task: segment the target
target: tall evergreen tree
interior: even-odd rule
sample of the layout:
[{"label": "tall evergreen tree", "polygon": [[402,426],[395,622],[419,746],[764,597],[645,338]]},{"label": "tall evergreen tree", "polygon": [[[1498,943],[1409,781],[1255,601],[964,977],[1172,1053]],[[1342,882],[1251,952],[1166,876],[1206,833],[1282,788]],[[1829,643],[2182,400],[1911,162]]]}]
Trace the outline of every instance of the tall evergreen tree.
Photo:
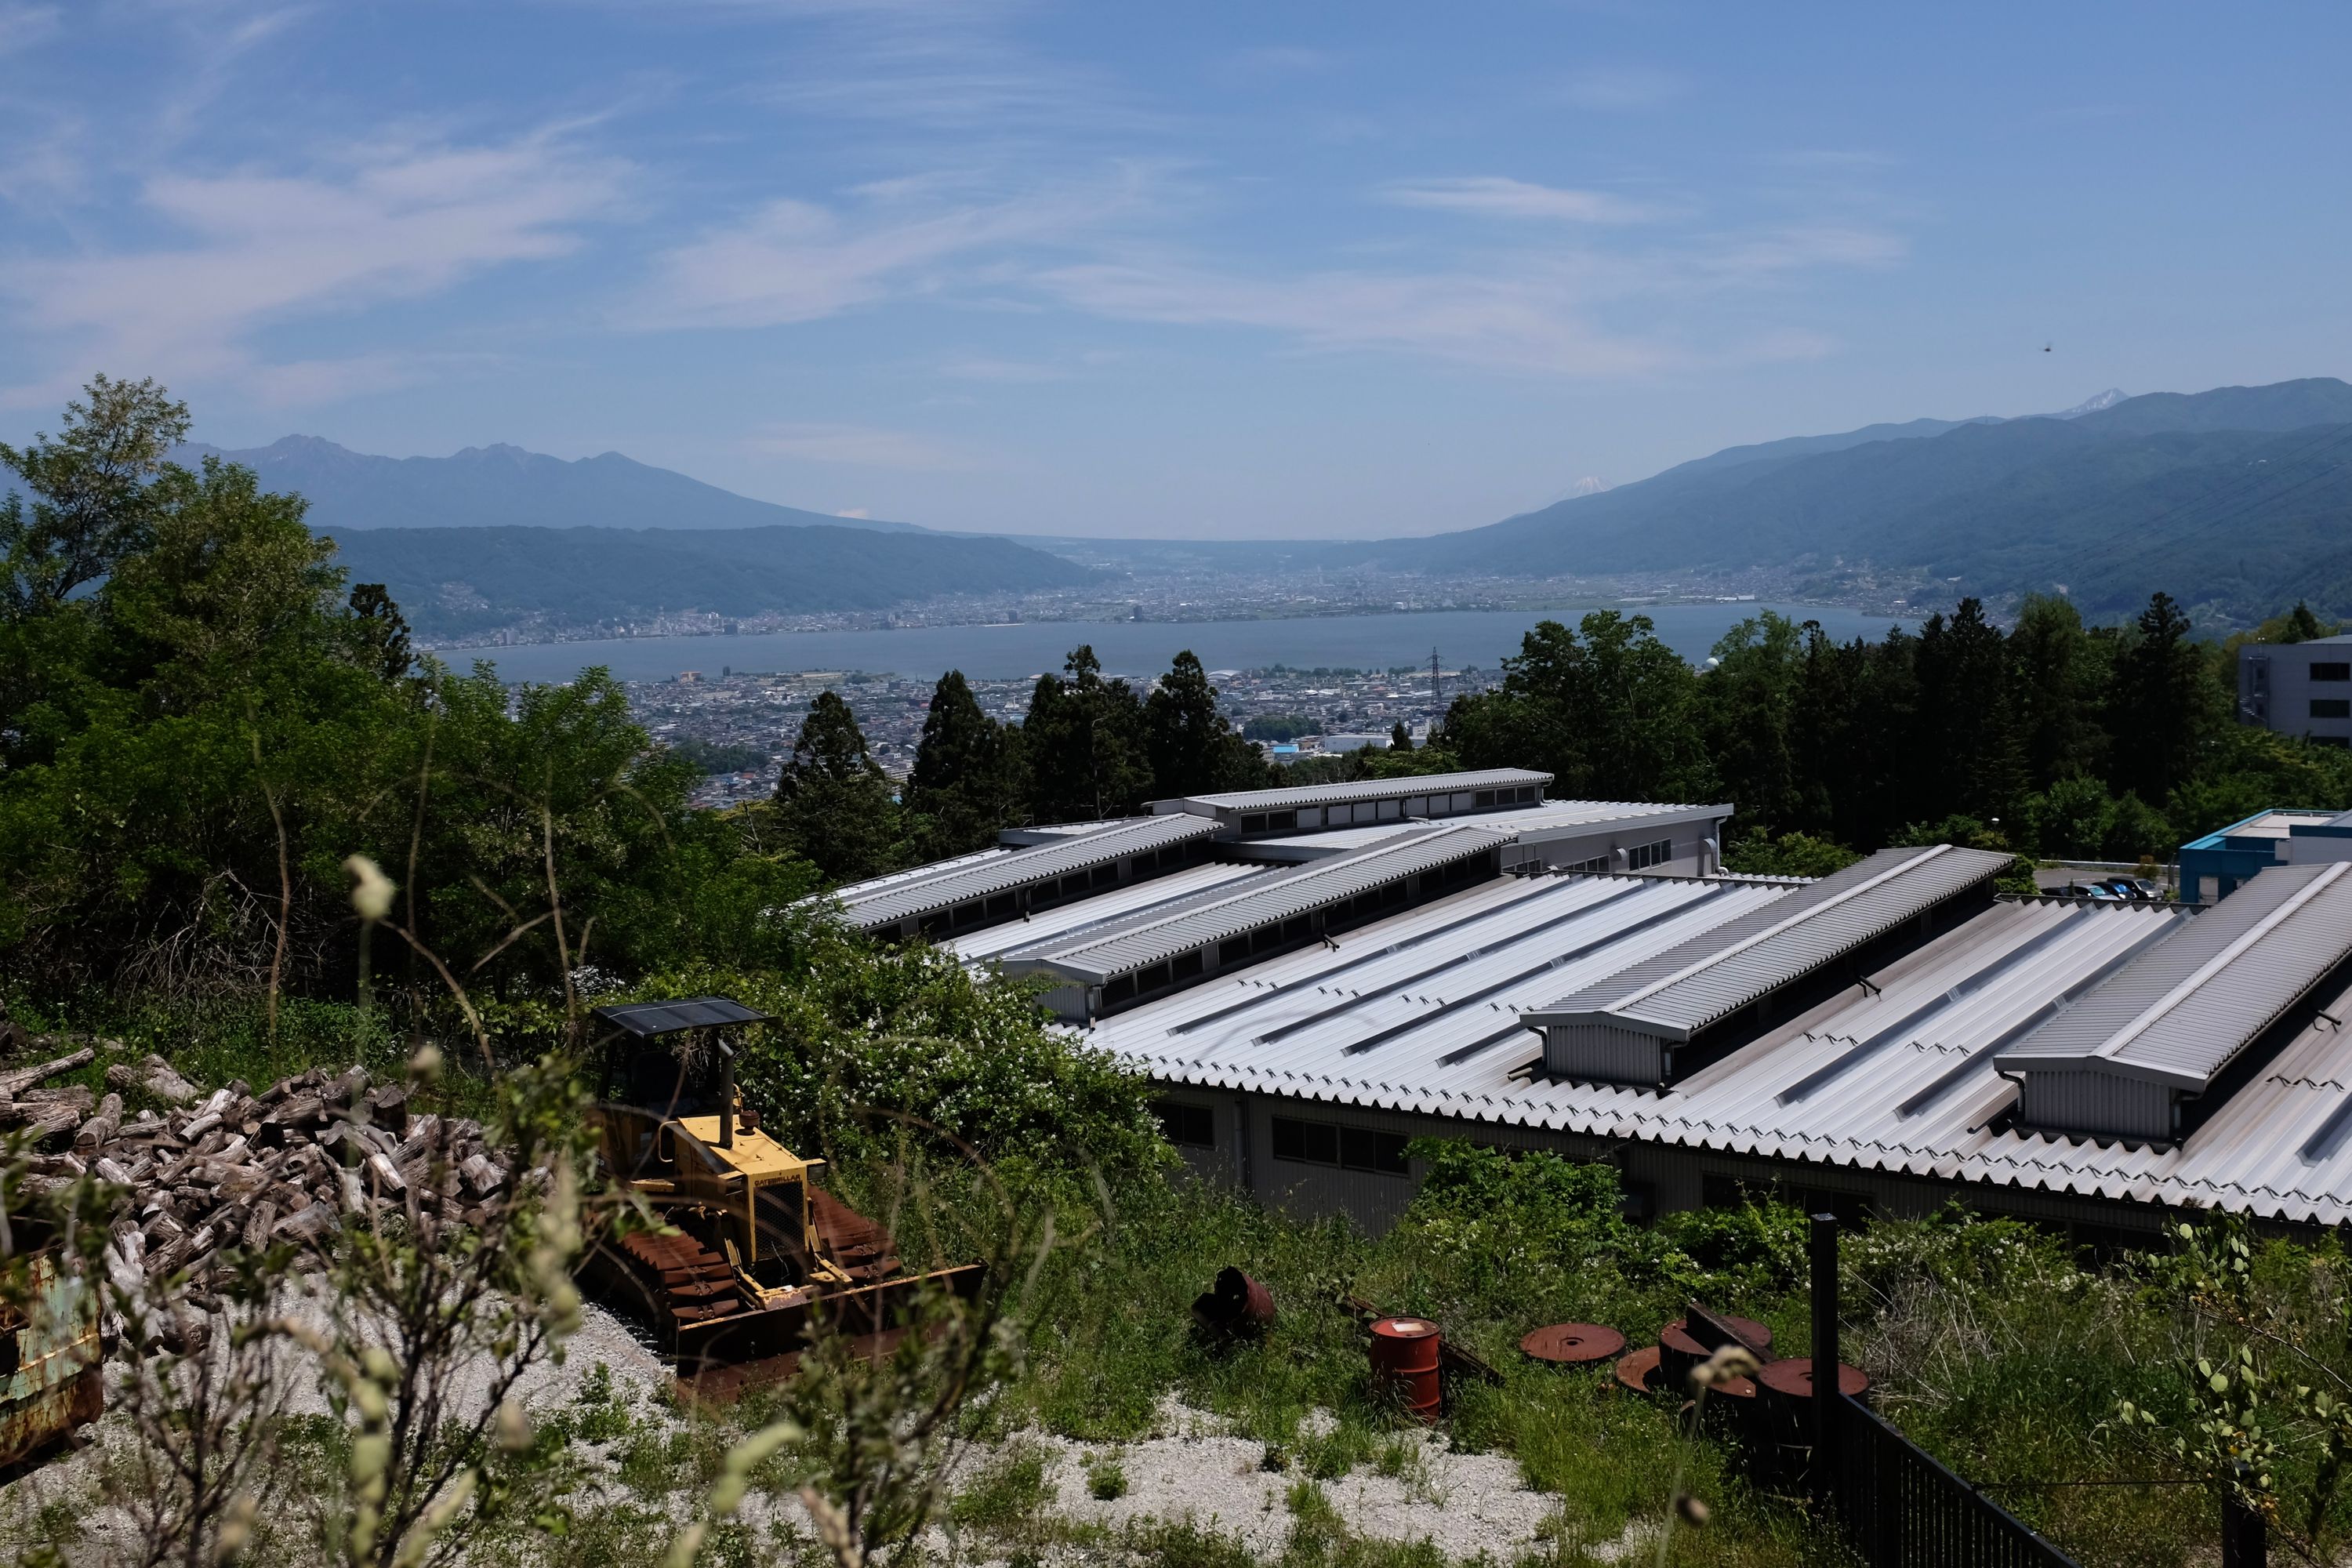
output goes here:
[{"label": "tall evergreen tree", "polygon": [[1103,820],[1136,811],[1151,782],[1145,747],[1142,704],[1125,679],[1104,680],[1099,661],[1090,645],[1082,645],[1068,655],[1063,675],[1047,674],[1039,678],[1023,729],[1032,821]]},{"label": "tall evergreen tree", "polygon": [[2074,603],[2063,596],[2036,595],[2026,597],[2008,641],[2016,719],[2028,784],[2045,792],[2059,780],[2094,773],[2103,762],[2107,740],[2099,721],[2098,705],[2106,673],[2103,645],[2091,638]]},{"label": "tall evergreen tree", "polygon": [[1935,719],[1936,793],[1923,821],[1958,814],[1986,821],[2014,823],[2024,795],[2024,773],[2010,696],[2010,673],[2004,635],[1986,618],[1980,600],[1965,597],[1949,618],[1932,616],[1922,633],[1917,658],[1924,711]]},{"label": "tall evergreen tree", "polygon": [[772,802],[783,844],[816,866],[830,881],[848,881],[876,875],[899,863],[904,852],[901,814],[888,779],[874,758],[848,703],[828,689],[814,701],[783,768]]},{"label": "tall evergreen tree", "polygon": [[1255,748],[1236,734],[1217,705],[1217,692],[1194,652],[1181,650],[1145,700],[1143,715],[1146,752],[1151,773],[1150,793],[1164,797],[1259,787],[1266,784],[1266,768]]},{"label": "tall evergreen tree", "polygon": [[935,858],[977,850],[992,845],[999,830],[1018,822],[1023,807],[1023,784],[1019,774],[1018,731],[992,719],[982,710],[961,670],[949,670],[936,684],[902,800],[907,811],[919,819],[923,858]]},{"label": "tall evergreen tree", "polygon": [[1401,718],[1391,725],[1390,751],[1400,755],[1412,752],[1414,748],[1410,730]]},{"label": "tall evergreen tree", "polygon": [[2208,678],[2206,651],[2191,638],[2192,622],[2169,595],[2158,591],[2139,616],[2118,657],[2110,700],[2110,728],[2115,737],[2116,759],[2113,782],[2118,794],[2127,791],[2152,804],[2168,802],[2173,791],[2194,771],[2198,746],[2212,731],[2218,718],[2219,686]]}]

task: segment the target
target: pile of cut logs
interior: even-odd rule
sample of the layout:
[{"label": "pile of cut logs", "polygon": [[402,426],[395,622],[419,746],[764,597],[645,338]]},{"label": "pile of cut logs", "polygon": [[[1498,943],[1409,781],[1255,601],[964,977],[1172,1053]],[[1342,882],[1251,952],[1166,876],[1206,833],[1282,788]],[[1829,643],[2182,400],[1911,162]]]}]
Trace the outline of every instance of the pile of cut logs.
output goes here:
[{"label": "pile of cut logs", "polygon": [[[0,1072],[0,1128],[27,1128],[43,1152],[33,1158],[30,1174],[61,1183],[89,1173],[131,1193],[113,1229],[111,1268],[155,1279],[185,1268],[199,1287],[220,1248],[323,1241],[345,1215],[395,1210],[474,1226],[511,1178],[477,1121],[409,1110],[406,1092],[395,1083],[374,1086],[358,1066],[337,1076],[315,1068],[256,1093],[241,1079],[205,1096],[156,1057],[108,1068],[103,1100],[88,1088],[40,1089],[43,1080],[90,1062],[94,1053],[86,1047],[34,1066]],[[125,1115],[125,1091],[171,1107]]]}]

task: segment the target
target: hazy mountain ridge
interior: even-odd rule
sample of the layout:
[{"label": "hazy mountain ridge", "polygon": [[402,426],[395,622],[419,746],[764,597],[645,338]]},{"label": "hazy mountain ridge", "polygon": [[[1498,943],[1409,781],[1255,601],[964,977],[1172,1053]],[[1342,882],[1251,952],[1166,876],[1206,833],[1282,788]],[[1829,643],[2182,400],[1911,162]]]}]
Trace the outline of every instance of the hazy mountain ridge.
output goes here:
[{"label": "hazy mountain ridge", "polygon": [[1730,450],[1598,495],[1575,498],[1477,530],[1383,543],[1375,553],[1391,564],[1435,572],[1580,575],[1801,566],[1829,574],[1862,562],[1958,580],[1955,590],[1999,595],[2064,586],[2094,612],[2121,611],[2161,586],[2186,599],[2269,611],[2283,599],[2326,591],[2337,608],[2352,603],[2352,386],[2330,377],[2265,385],[2128,397],[2064,416],[1894,426]]},{"label": "hazy mountain ridge", "polygon": [[503,444],[468,447],[445,458],[393,458],[360,453],[320,437],[296,435],[258,448],[230,450],[194,444],[183,449],[184,458],[216,455],[256,469],[268,489],[299,492],[310,501],[309,521],[319,531],[335,533],[389,528],[451,528],[496,526],[723,529],[783,526],[825,526],[876,531],[930,532],[909,523],[839,517],[746,498],[677,472],[640,463],[614,451],[571,461]]}]

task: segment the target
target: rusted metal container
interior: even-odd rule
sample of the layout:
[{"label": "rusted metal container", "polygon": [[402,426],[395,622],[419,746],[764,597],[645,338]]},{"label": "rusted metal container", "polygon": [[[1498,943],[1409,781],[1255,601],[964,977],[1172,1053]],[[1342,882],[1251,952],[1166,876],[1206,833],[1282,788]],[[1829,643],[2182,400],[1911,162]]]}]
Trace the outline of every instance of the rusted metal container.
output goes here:
[{"label": "rusted metal container", "polygon": [[97,1294],[61,1268],[58,1248],[53,1245],[26,1258],[22,1300],[0,1301],[0,1467],[17,1464],[98,1417],[104,1404]]},{"label": "rusted metal container", "polygon": [[1540,1328],[1527,1334],[1520,1342],[1521,1351],[1532,1359],[1563,1366],[1580,1366],[1614,1359],[1625,1350],[1625,1338],[1621,1332],[1604,1325],[1567,1321]]},{"label": "rusted metal container", "polygon": [[1370,1358],[1375,1389],[1397,1399],[1404,1408],[1424,1422],[1434,1422],[1440,1415],[1442,1393],[1439,1371],[1443,1340],[1437,1324],[1425,1319],[1391,1316],[1375,1321],[1370,1327]]},{"label": "rusted metal container", "polygon": [[1271,1295],[1263,1285],[1234,1266],[1221,1269],[1211,1290],[1195,1299],[1192,1309],[1196,1321],[1207,1331],[1223,1335],[1239,1336],[1261,1334],[1273,1321],[1276,1311]]}]

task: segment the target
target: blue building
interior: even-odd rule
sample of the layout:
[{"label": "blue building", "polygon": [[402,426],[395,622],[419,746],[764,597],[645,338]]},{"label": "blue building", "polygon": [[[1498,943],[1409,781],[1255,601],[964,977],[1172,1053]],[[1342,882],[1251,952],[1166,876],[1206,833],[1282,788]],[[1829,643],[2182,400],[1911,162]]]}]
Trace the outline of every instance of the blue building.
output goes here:
[{"label": "blue building", "polygon": [[2212,905],[2269,867],[2352,860],[2352,812],[2273,807],[2183,846],[2179,852],[2179,899],[2184,902]]}]

